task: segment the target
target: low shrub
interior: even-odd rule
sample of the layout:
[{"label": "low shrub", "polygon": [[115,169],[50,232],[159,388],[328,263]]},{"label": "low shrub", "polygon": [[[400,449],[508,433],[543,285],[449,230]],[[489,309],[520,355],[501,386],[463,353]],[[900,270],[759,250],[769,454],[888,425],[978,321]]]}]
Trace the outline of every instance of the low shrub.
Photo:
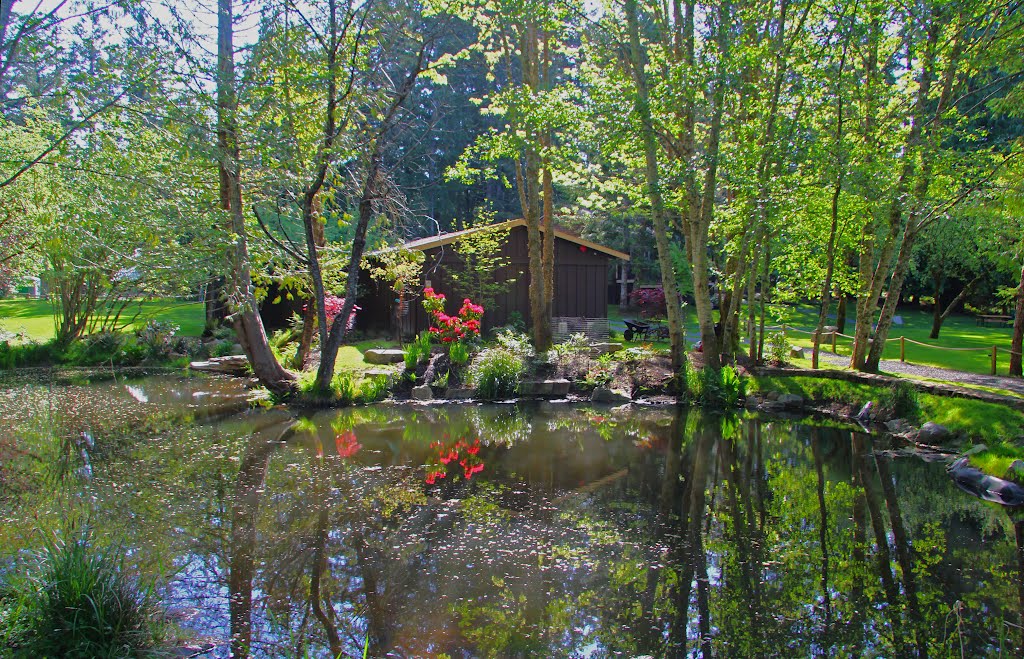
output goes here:
[{"label": "low shrub", "polygon": [[150,320],[143,329],[136,331],[137,342],[145,347],[151,357],[158,358],[164,358],[169,355],[174,345],[173,340],[180,327],[170,322]]},{"label": "low shrub", "polygon": [[769,333],[766,339],[767,357],[769,362],[775,365],[780,365],[785,363],[789,355],[790,349],[790,344],[785,334],[780,331]]},{"label": "low shrub", "polygon": [[574,381],[582,379],[594,368],[594,361],[591,356],[591,349],[589,339],[582,333],[572,334],[565,342],[552,346],[548,353],[548,358],[554,367],[557,375]]},{"label": "low shrub", "polygon": [[494,347],[481,351],[471,367],[470,376],[470,381],[476,391],[478,397],[488,400],[494,400],[514,397],[518,392],[519,384],[526,372],[526,362],[521,356],[503,347]]},{"label": "low shrub", "polygon": [[506,329],[499,332],[495,335],[495,341],[497,346],[515,355],[525,361],[535,357],[535,351],[532,343],[529,337],[522,332],[510,329]]}]

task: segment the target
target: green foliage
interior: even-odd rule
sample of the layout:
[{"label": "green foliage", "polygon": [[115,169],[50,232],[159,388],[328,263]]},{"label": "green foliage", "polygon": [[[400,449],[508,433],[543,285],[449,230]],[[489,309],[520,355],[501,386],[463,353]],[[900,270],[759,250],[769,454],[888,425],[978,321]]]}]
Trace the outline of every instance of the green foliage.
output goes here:
[{"label": "green foliage", "polygon": [[486,308],[492,306],[496,298],[507,291],[516,278],[515,276],[502,276],[511,263],[511,258],[502,255],[502,248],[510,232],[507,226],[493,224],[493,213],[485,212],[481,207],[478,211],[477,220],[472,227],[466,226],[460,228],[473,229],[460,237],[453,245],[454,250],[463,261],[464,267],[450,270],[450,274],[457,290]]},{"label": "green foliage", "polygon": [[450,376],[450,371],[446,371],[443,373],[437,375],[431,385],[439,389],[447,389],[448,387]]},{"label": "green foliage", "polygon": [[524,359],[513,351],[500,347],[493,347],[484,350],[477,356],[472,365],[469,378],[476,391],[477,396],[486,400],[495,400],[513,398],[518,392],[519,384],[526,372],[526,364]]},{"label": "green foliage", "polygon": [[712,409],[728,409],[736,407],[747,396],[748,378],[737,373],[735,369],[730,366],[725,366],[719,370],[704,368],[687,379],[691,399],[704,407]]},{"label": "green foliage", "polygon": [[509,329],[505,329],[497,333],[495,340],[497,346],[515,355],[520,359],[525,361],[535,357],[535,350],[529,337],[524,333]]},{"label": "green foliage", "polygon": [[143,585],[129,576],[126,550],[121,547],[97,548],[87,531],[66,539],[58,536],[48,541],[29,568],[28,573],[6,583],[0,590],[0,616],[8,619],[6,647],[16,646],[42,655],[72,658],[113,657],[131,657],[153,646],[165,628],[158,616],[157,601],[151,586]]},{"label": "green foliage", "polygon": [[452,363],[459,366],[466,364],[469,360],[470,356],[470,351],[468,346],[462,341],[455,341],[450,344],[449,349],[449,357]]},{"label": "green foliage", "polygon": [[417,349],[420,361],[426,361],[429,359],[431,352],[432,337],[430,331],[421,331],[416,338],[414,343]]}]

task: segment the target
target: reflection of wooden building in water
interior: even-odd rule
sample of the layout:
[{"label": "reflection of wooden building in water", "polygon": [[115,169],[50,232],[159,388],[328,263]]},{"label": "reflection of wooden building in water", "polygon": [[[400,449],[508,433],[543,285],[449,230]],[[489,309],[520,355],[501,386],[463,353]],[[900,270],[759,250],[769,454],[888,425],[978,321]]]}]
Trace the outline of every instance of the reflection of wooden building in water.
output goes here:
[{"label": "reflection of wooden building in water", "polygon": [[[526,221],[518,219],[487,227],[474,228],[411,241],[404,248],[423,252],[424,259],[421,285],[407,292],[402,307],[402,333],[409,337],[429,327],[429,317],[421,306],[422,288],[429,286],[448,297],[447,313],[456,313],[464,298],[471,295],[458,289],[450,273],[463,270],[466,265],[456,249],[458,241],[470,233],[494,227],[508,230],[502,243],[501,256],[507,264],[493,274],[495,282],[514,280],[485,307],[484,330],[509,324],[519,318],[529,327],[531,320],[529,297],[530,280]],[[553,330],[556,335],[590,328],[591,333],[607,335],[609,271],[615,259],[629,261],[629,255],[560,230],[555,231],[555,286],[553,304]],[[391,333],[394,315],[395,296],[386,282],[373,280],[365,269],[360,276],[361,295],[357,304],[362,308],[357,317],[357,329],[371,333]]]}]

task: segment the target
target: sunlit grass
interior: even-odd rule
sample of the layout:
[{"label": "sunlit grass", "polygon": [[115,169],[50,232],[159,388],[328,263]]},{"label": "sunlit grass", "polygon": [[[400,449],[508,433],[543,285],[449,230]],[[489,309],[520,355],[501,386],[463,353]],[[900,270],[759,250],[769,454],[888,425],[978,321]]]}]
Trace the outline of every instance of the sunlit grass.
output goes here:
[{"label": "sunlit grass", "polygon": [[[24,333],[27,339],[43,342],[53,338],[55,333],[55,326],[52,304],[46,300],[9,300],[0,300],[0,329],[10,333]],[[132,325],[132,330],[143,327],[151,320],[172,323],[179,326],[179,334],[190,336],[198,336],[203,333],[205,322],[205,311],[202,303],[163,299],[142,302],[141,309],[134,305],[130,308],[130,313],[139,312]]]}]

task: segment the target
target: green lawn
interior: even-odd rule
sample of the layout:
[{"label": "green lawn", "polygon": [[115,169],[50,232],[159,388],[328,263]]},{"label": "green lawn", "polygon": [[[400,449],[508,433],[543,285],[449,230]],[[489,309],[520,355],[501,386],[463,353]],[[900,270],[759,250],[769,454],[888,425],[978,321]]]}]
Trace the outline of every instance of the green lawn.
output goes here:
[{"label": "green lawn", "polygon": [[[973,316],[953,315],[944,323],[938,339],[929,339],[932,321],[931,314],[923,311],[901,310],[898,315],[903,321],[902,325],[892,325],[884,354],[883,359],[900,360],[900,336],[905,337],[905,356],[906,362],[985,374],[991,373],[991,347],[997,345],[997,374],[1006,375],[1009,361],[1009,349],[1013,328],[1005,327],[978,326]],[[797,345],[810,346],[812,343],[810,333],[816,325],[817,311],[810,307],[790,307],[782,316],[788,327],[796,328],[786,332],[791,342]],[[838,352],[842,355],[850,355],[852,340],[840,336],[837,341]],[[845,334],[852,337],[856,325],[848,321]],[[926,344],[918,346],[910,341]]]},{"label": "green lawn", "polygon": [[[892,325],[883,358],[896,360],[900,358],[900,336],[905,336],[905,357],[907,362],[984,374],[991,373],[991,347],[997,345],[997,374],[1007,375],[1012,327],[977,326],[974,316],[955,315],[946,320],[942,327],[939,339],[928,339],[933,318],[929,312],[914,310],[900,310],[898,315],[903,321],[902,325]],[[817,308],[806,306],[769,305],[765,326],[777,328],[785,322],[789,340],[793,345],[812,346],[811,334],[817,323]],[[694,311],[687,307],[684,311],[687,344],[692,345],[700,338]],[[637,318],[636,314],[621,314],[617,307],[609,306],[609,319],[613,321]],[[837,348],[840,355],[850,355],[852,339],[838,337]],[[854,318],[849,318],[844,333],[852,337],[855,330]],[[655,342],[649,342],[658,347],[668,347],[668,342]],[[834,312],[826,324],[834,324]],[[910,340],[929,345],[914,345]]]},{"label": "green lawn", "polygon": [[[54,325],[53,308],[48,300],[0,300],[0,330],[13,333],[24,332],[27,338],[40,342],[44,342],[54,337]],[[180,327],[179,334],[198,337],[203,331],[205,322],[204,306],[197,302],[183,302],[175,300],[152,300],[143,303],[139,314],[134,323],[133,328],[143,327],[149,320],[172,322]],[[137,311],[139,307],[133,307],[132,312]]]}]

